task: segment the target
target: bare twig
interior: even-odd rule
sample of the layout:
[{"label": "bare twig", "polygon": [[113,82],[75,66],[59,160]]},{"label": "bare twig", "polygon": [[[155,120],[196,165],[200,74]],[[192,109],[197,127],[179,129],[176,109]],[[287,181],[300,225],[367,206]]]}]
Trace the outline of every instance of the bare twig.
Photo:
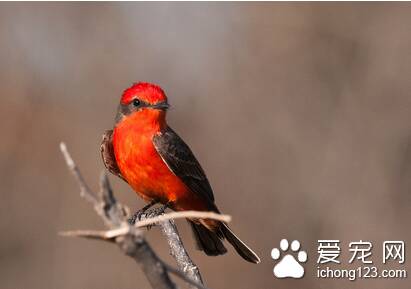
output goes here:
[{"label": "bare twig", "polygon": [[[170,253],[175,260],[180,271],[184,272],[188,278],[198,283],[203,284],[202,278],[199,270],[190,257],[184,246],[173,219],[169,219],[156,224],[160,225],[159,226],[163,235],[165,236],[169,247]],[[151,212],[143,213],[139,218],[141,220],[150,220]],[[195,286],[189,286],[193,289],[198,288]]]},{"label": "bare twig", "polygon": [[[144,218],[145,214],[142,216],[144,219],[136,223],[135,226],[140,227],[156,223],[160,223],[161,232],[166,238],[170,249],[170,253],[175,259],[180,271],[184,272],[190,279],[198,283],[203,284],[202,278],[199,270],[190,257],[183,244],[174,221],[177,218],[207,218],[227,222],[231,221],[231,216],[218,214],[211,212],[184,211],[186,212],[174,212],[150,218]],[[196,288],[198,286],[189,286],[192,288]]]},{"label": "bare twig", "polygon": [[207,289],[202,283],[202,281],[201,279],[197,281],[198,280],[187,278],[188,277],[184,274],[188,274],[185,272],[184,273],[180,270],[178,270],[165,263],[162,264],[167,268],[167,270],[171,273],[172,273],[181,278],[191,285],[190,287],[192,288]]},{"label": "bare twig", "polygon": [[61,142],[60,147],[68,167],[75,177],[80,187],[81,192],[81,196],[93,204],[95,210],[101,216],[105,223],[112,230],[106,231],[75,231],[62,233],[62,235],[67,236],[83,237],[113,241],[117,243],[125,254],[131,257],[139,264],[146,276],[152,288],[167,289],[173,289],[177,288],[170,278],[168,272],[175,274],[190,284],[198,288],[204,289],[204,286],[192,278],[164,263],[154,252],[144,238],[141,230],[136,227],[130,226],[126,221],[126,208],[119,204],[114,197],[110,184],[106,175],[102,174],[100,181],[101,190],[98,196],[91,191],[71,157],[65,144]]},{"label": "bare twig", "polygon": [[65,159],[67,165],[70,170],[73,174],[77,181],[80,187],[81,192],[80,193],[82,197],[83,197],[90,202],[94,204],[98,203],[96,195],[91,191],[81,174],[78,168],[71,157],[68,151],[65,143],[61,142],[60,145],[60,149]]},{"label": "bare twig", "polygon": [[[165,223],[170,220],[174,219],[183,218],[205,218],[217,220],[227,222],[229,222],[231,218],[229,215],[222,215],[214,213],[209,212],[193,211],[186,211],[184,212],[174,212],[142,220],[134,224],[134,226],[139,228],[158,223]],[[60,235],[64,236],[85,237],[89,236],[92,237],[104,239],[111,239],[129,233],[131,227],[127,226],[122,226],[122,227],[106,231],[80,230],[82,231],[69,231],[61,232]]]},{"label": "bare twig", "polygon": [[183,211],[181,212],[173,212],[149,218],[136,222],[135,225],[137,227],[145,227],[145,226],[173,219],[186,218],[195,218],[208,219],[212,219],[224,222],[230,222],[231,220],[231,216],[227,215],[218,214],[213,212],[191,211]]},{"label": "bare twig", "polygon": [[[122,227],[122,228],[105,231],[86,230],[68,231],[60,232],[59,235],[66,237],[79,237],[93,239],[109,241],[114,242],[117,237],[123,236],[129,233],[129,227]],[[168,272],[172,273],[181,278],[191,285],[194,288],[207,289],[202,284],[202,280],[197,281],[193,276],[189,275],[190,271],[180,269],[180,271],[172,267],[166,263],[160,260],[165,268],[166,268]],[[164,222],[168,223],[169,221]]]},{"label": "bare twig", "polygon": [[[198,283],[203,284],[203,281],[198,267],[194,263],[188,254],[183,244],[173,219],[168,221],[163,221],[160,225],[161,231],[164,236],[166,236],[170,251],[170,253],[174,258],[180,271],[184,272],[190,279]],[[195,289],[195,286],[191,286],[189,287]]]},{"label": "bare twig", "polygon": [[79,237],[95,239],[108,240],[112,240],[118,237],[129,233],[129,227],[119,227],[121,228],[104,231],[88,230],[63,231],[58,234],[65,237]]}]

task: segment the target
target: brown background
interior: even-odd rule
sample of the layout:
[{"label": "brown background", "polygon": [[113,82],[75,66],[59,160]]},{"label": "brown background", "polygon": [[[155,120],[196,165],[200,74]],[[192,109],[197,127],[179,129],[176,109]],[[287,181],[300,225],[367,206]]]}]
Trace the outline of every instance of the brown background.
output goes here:
[{"label": "brown background", "polygon": [[[158,83],[164,88],[173,107],[169,114],[169,123],[192,147],[208,174],[221,210],[233,216],[232,228],[260,254],[264,262],[257,266],[242,261],[232,250],[224,257],[206,257],[195,250],[185,221],[178,221],[186,245],[210,288],[409,288],[408,280],[320,280],[315,277],[317,239],[341,239],[345,254],[349,241],[368,240],[374,243],[374,264],[382,270],[381,242],[390,239],[410,242],[411,176],[411,7],[407,4],[375,4],[195,3],[143,3],[13,4],[1,3],[0,8],[0,127],[1,131],[0,154],[1,185],[0,194],[0,288],[5,289],[42,288],[76,289],[85,288],[149,288],[145,278],[132,260],[122,255],[115,246],[101,242],[57,237],[60,230],[103,228],[99,219],[79,196],[77,186],[64,164],[58,149],[59,142],[64,140],[89,181],[96,189],[98,176],[103,167],[98,148],[102,132],[112,126],[117,104],[122,91],[135,81],[142,80]],[[270,251],[284,237],[301,241],[309,256],[306,275],[302,280],[278,280],[273,277]],[[144,205],[125,184],[111,176],[119,200],[135,209]],[[146,234],[158,254],[170,262],[165,241],[155,228]],[[344,254],[340,268],[354,268],[361,264],[348,265],[349,255]]]}]

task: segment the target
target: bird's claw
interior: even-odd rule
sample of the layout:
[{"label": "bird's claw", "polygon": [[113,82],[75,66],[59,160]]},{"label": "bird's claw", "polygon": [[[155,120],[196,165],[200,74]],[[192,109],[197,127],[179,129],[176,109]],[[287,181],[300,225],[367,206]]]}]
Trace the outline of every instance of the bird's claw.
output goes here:
[{"label": "bird's claw", "polygon": [[162,206],[151,210],[146,214],[146,218],[150,218],[158,216],[163,214],[168,207],[168,205],[166,204]]},{"label": "bird's claw", "polygon": [[140,221],[142,217],[145,213],[145,211],[141,210],[140,210],[136,212],[128,219],[128,221],[130,225],[134,225],[137,221]]},{"label": "bird's claw", "polygon": [[[128,220],[128,221],[130,225],[134,225],[136,222],[141,220],[144,215],[145,220],[146,219],[148,218],[152,218],[163,214],[164,212],[168,207],[168,205],[167,204],[157,208],[144,210],[142,209],[133,214]],[[154,226],[154,224],[151,224],[146,226],[147,230],[152,229],[150,228]]]},{"label": "bird's claw", "polygon": [[141,220],[141,218],[146,211],[155,204],[156,204],[156,201],[151,201],[151,202],[133,214],[128,220],[128,221],[130,225],[134,225],[136,222]]}]

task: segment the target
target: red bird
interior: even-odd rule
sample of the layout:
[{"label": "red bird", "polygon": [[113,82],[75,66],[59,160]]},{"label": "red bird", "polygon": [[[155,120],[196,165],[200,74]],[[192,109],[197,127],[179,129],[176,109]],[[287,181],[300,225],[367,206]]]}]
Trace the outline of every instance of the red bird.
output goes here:
[{"label": "red bird", "polygon": [[[109,171],[126,181],[139,196],[149,203],[143,210],[156,203],[160,203],[176,211],[194,210],[220,212],[215,204],[212,189],[204,172],[199,163],[188,146],[166,123],[166,112],[169,107],[165,93],[159,86],[153,84],[140,82],[125,90],[122,96],[115,121],[114,129],[106,132],[103,137],[101,150],[104,163]],[[246,261],[259,264],[260,259],[254,252],[233,233],[225,223],[209,219],[190,219],[189,222],[192,227],[199,249],[212,256],[221,255],[227,251],[222,242],[224,237]]]}]

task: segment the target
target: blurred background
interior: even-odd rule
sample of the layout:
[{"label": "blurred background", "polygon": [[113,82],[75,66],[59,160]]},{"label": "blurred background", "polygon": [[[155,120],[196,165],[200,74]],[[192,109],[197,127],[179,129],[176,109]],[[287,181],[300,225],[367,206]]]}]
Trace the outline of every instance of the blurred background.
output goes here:
[{"label": "blurred background", "polygon": [[[408,280],[324,280],[316,278],[317,239],[337,239],[342,241],[342,268],[356,268],[348,265],[348,242],[362,240],[374,243],[373,263],[382,270],[382,242],[389,239],[410,242],[411,192],[411,8],[409,4],[294,3],[0,3],[0,114],[1,118],[0,167],[1,172],[0,207],[0,285],[1,289],[40,288],[149,288],[147,281],[133,260],[120,253],[117,247],[103,242],[59,237],[58,231],[74,229],[103,229],[102,222],[79,195],[79,188],[66,167],[58,147],[59,141],[64,141],[90,184],[97,190],[99,173],[104,168],[98,151],[103,130],[111,129],[121,92],[135,81],[151,81],[163,87],[172,105],[168,115],[169,123],[190,145],[207,172],[221,210],[233,216],[232,229],[262,257],[262,264],[254,265],[242,261],[230,247],[228,255],[209,258],[196,250],[186,221],[177,222],[189,253],[200,268],[207,286],[211,288],[377,288],[409,288]],[[308,254],[305,277],[300,280],[275,280],[272,270],[275,264],[269,254],[282,238],[298,239]],[[117,198],[135,210],[144,204],[125,184],[111,175]],[[146,235],[158,254],[172,264],[164,238],[155,227]],[[410,269],[408,261],[401,268]]]}]

